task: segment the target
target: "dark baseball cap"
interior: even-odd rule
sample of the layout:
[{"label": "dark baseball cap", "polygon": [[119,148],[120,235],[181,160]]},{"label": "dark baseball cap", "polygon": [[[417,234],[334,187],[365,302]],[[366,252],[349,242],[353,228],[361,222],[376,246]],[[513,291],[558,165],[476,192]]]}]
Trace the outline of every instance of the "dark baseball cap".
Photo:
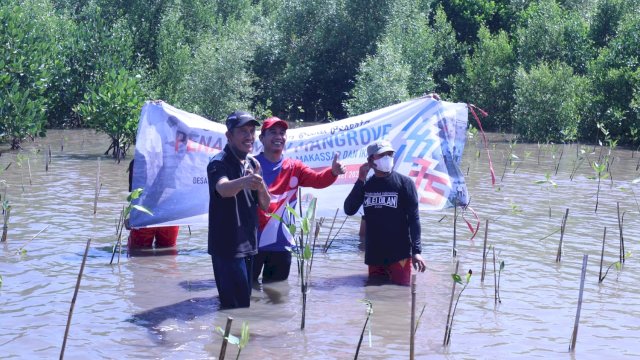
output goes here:
[{"label": "dark baseball cap", "polygon": [[225,123],[228,131],[234,128],[241,127],[250,124],[256,126],[260,126],[260,124],[250,113],[242,111],[236,111],[228,115]]}]

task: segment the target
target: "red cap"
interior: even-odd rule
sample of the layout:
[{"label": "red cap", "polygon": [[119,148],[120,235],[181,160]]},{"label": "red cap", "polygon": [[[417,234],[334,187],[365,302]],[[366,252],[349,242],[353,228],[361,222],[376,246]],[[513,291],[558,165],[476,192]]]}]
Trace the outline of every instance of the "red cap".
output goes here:
[{"label": "red cap", "polygon": [[274,126],[280,126],[284,127],[285,130],[289,128],[287,122],[277,117],[270,117],[266,119],[265,119],[262,125],[261,131],[263,132],[270,128]]}]

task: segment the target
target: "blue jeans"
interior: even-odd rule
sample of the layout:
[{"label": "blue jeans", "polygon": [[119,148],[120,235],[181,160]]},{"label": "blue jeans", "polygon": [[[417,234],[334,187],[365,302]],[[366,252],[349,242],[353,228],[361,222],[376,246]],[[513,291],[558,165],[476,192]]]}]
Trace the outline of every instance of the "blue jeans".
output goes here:
[{"label": "blue jeans", "polygon": [[250,307],[250,298],[252,287],[252,274],[253,256],[238,258],[221,257],[216,255],[212,255],[212,261],[214,274],[216,285],[219,295],[221,308],[229,308]]}]

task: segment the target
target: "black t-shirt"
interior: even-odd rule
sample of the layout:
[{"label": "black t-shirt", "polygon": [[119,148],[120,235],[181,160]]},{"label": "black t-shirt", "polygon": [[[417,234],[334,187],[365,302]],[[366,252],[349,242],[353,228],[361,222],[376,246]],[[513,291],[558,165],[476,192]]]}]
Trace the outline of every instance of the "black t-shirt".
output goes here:
[{"label": "black t-shirt", "polygon": [[412,256],[421,253],[421,232],[419,219],[418,198],[415,185],[411,179],[394,171],[386,177],[373,176],[364,183],[358,179],[344,203],[344,210],[347,215],[354,215],[362,204],[363,205],[366,226],[365,247],[365,264],[372,265],[387,265]]},{"label": "black t-shirt", "polygon": [[[244,165],[236,158],[227,145],[222,151],[211,159],[207,167],[209,194],[210,198],[209,209],[208,253],[212,255],[215,253],[219,256],[234,258],[249,256],[257,254],[257,233],[258,221],[257,217],[258,197],[257,191],[242,190],[232,197],[222,197],[216,190],[216,184],[223,177],[233,180],[245,175],[245,166],[249,166],[249,164]],[[247,158],[246,162],[251,161]]]}]

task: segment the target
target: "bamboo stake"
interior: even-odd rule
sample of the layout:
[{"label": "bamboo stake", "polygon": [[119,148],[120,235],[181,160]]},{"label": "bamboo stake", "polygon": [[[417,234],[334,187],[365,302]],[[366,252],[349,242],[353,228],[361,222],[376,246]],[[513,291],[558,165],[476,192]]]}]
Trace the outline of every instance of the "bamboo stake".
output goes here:
[{"label": "bamboo stake", "polygon": [[494,305],[497,305],[498,301],[498,287],[496,269],[496,262],[495,251],[495,247],[492,247],[493,260],[494,278]]},{"label": "bamboo stake", "polygon": [[325,241],[325,243],[323,247],[323,252],[327,253],[325,252],[328,250],[327,245],[336,220],[339,209],[340,208],[337,208],[331,225]]},{"label": "bamboo stake", "polygon": [[458,199],[454,200],[454,211],[453,230],[453,237],[452,256],[453,258],[457,257],[456,244],[456,235],[457,215],[457,200]]},{"label": "bamboo stake", "polygon": [[413,360],[415,357],[415,328],[416,294],[416,275],[415,273],[411,275],[411,311],[410,344],[410,359]]},{"label": "bamboo stake", "polygon": [[48,148],[48,156],[49,164],[50,164],[52,160],[52,156],[51,145],[49,145]]},{"label": "bamboo stake", "polygon": [[[447,341],[450,329],[451,315],[453,305],[453,301],[455,296],[455,291],[456,283],[457,282],[453,281],[450,303],[447,317],[447,321],[445,329],[445,333],[443,342],[443,346],[446,346],[448,342]],[[459,266],[459,259],[456,263],[454,273],[457,274]]]},{"label": "bamboo stake", "polygon": [[11,207],[9,207],[5,210],[3,218],[4,221],[3,226],[2,236],[0,240],[2,242],[7,241],[8,226],[10,215],[10,213]]},{"label": "bamboo stake", "polygon": [[98,158],[98,164],[96,178],[95,189],[94,206],[93,210],[93,214],[96,215],[97,211],[97,205],[99,193],[101,187],[100,180],[100,158]]},{"label": "bamboo stake", "polygon": [[583,257],[581,277],[579,295],[577,310],[576,315],[572,337],[571,342],[569,349],[570,352],[574,352],[577,338],[579,322],[581,309],[583,298],[584,286],[586,271],[588,256],[588,254],[584,254]]},{"label": "bamboo stake", "polygon": [[485,222],[485,229],[483,247],[483,259],[481,275],[481,283],[485,282],[484,281],[486,270],[486,262],[487,254],[486,249],[487,245],[488,229],[489,222],[488,218]]},{"label": "bamboo stake", "polygon": [[29,180],[31,186],[32,184],[32,176],[30,164],[29,158],[27,157],[28,170],[29,174]]},{"label": "bamboo stake", "polygon": [[568,217],[569,209],[570,208],[567,208],[561,224],[560,235],[560,239],[557,252],[556,258],[556,262],[561,262],[562,252],[563,238],[566,226],[566,222]]},{"label": "bamboo stake", "polygon": [[90,237],[87,241],[85,250],[83,258],[77,280],[71,304],[63,340],[60,356],[60,360],[64,359],[64,353],[70,326],[73,312],[78,292],[83,272],[85,265],[88,252],[90,245],[91,240]]},{"label": "bamboo stake", "polygon": [[600,264],[599,278],[599,282],[600,284],[603,280],[602,275],[603,262],[605,245],[606,233],[606,227],[604,227],[604,231],[602,243],[601,255]]},{"label": "bamboo stake", "polygon": [[18,252],[20,252],[33,240],[45,230],[50,226],[48,225],[47,225],[42,229],[35,235],[29,240],[21,247],[18,250]]},{"label": "bamboo stake", "polygon": [[232,317],[227,317],[227,321],[224,334],[219,357],[220,360],[224,360],[226,353],[226,349],[228,341],[228,336],[229,336],[233,319]]},{"label": "bamboo stake", "polygon": [[45,166],[45,172],[48,172],[49,164],[48,158],[48,154],[45,150],[43,153]]},{"label": "bamboo stake", "polygon": [[623,232],[623,223],[622,218],[620,212],[620,204],[621,203],[617,202],[617,215],[619,228],[620,238],[620,248],[619,259],[622,265],[625,261],[625,250]]},{"label": "bamboo stake", "polygon": [[325,250],[325,254],[326,253],[342,229],[348,218],[348,216],[345,216],[345,218],[341,224],[337,231],[334,235],[332,239],[329,243]]}]

